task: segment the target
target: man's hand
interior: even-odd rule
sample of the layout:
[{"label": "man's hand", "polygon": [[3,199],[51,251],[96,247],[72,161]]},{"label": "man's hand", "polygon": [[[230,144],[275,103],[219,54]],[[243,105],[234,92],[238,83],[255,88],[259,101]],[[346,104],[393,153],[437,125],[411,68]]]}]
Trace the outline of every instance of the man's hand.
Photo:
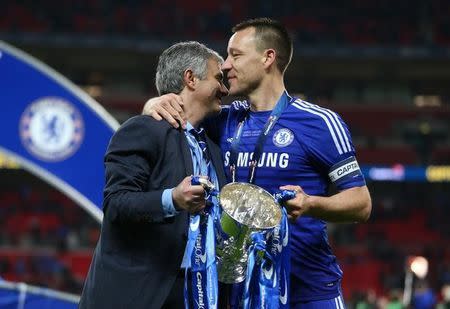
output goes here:
[{"label": "man's hand", "polygon": [[184,178],[182,182],[172,191],[172,198],[176,209],[183,209],[187,211],[192,214],[197,213],[205,208],[206,204],[205,197],[205,191],[202,185],[191,185],[192,176],[187,176],[189,177]]},{"label": "man's hand", "polygon": [[142,113],[144,115],[148,115],[159,121],[163,119],[170,123],[173,127],[178,128],[180,123],[183,129],[186,127],[186,117],[183,110],[183,102],[180,96],[175,94],[170,93],[157,97],[148,100],[145,104]]},{"label": "man's hand", "polygon": [[300,186],[287,185],[279,187],[280,190],[292,190],[296,192],[296,197],[293,199],[287,200],[284,204],[288,213],[288,218],[292,221],[296,220],[303,214],[309,210],[310,206],[308,200],[310,196],[306,194]]}]

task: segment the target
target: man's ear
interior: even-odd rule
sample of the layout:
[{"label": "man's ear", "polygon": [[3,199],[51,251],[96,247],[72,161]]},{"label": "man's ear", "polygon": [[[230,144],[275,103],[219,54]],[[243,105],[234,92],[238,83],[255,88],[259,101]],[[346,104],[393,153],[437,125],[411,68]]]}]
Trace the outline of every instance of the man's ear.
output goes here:
[{"label": "man's ear", "polygon": [[266,67],[264,68],[268,68],[275,62],[276,58],[276,51],[273,49],[268,49],[264,51],[264,55],[262,59],[263,63],[263,65]]},{"label": "man's ear", "polygon": [[191,69],[187,69],[184,73],[183,78],[185,85],[190,89],[195,89],[197,82],[196,84],[197,79],[194,75],[193,71]]}]

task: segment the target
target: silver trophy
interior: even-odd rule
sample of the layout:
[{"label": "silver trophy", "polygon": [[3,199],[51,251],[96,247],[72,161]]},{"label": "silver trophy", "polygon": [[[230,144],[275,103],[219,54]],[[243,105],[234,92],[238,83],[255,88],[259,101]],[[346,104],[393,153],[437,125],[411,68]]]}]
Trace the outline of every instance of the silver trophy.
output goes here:
[{"label": "silver trophy", "polygon": [[220,231],[216,231],[216,250],[219,282],[228,283],[236,283],[244,281],[248,257],[247,249],[251,241],[251,234],[256,231],[272,229],[281,223],[282,213],[281,207],[270,193],[258,186],[247,183],[233,182],[223,187],[220,192],[219,196],[219,202],[222,208],[222,213],[220,219]]}]

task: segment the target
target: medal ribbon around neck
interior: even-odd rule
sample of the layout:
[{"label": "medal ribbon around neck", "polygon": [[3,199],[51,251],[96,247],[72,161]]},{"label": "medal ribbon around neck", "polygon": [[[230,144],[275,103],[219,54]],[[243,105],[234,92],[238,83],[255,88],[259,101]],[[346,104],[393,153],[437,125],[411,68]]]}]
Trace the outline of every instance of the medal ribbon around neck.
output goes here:
[{"label": "medal ribbon around neck", "polygon": [[[285,90],[274,108],[271,114],[266,122],[262,131],[258,137],[253,154],[253,156],[249,164],[250,167],[247,179],[248,183],[254,184],[256,175],[256,170],[263,151],[264,145],[268,135],[284,111],[296,99],[289,96]],[[243,119],[239,123],[237,127],[236,132],[231,145],[230,162],[230,171],[232,182],[236,182],[236,177],[237,159],[239,151],[239,147],[244,124],[248,117],[248,110]]]}]

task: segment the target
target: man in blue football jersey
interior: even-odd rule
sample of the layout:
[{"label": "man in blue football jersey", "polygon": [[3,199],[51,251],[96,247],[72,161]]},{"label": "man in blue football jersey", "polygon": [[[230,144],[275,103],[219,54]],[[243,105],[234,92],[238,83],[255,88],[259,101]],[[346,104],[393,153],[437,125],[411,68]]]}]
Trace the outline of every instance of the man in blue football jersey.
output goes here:
[{"label": "man in blue football jersey", "polygon": [[[332,111],[290,96],[284,86],[284,73],[292,57],[292,42],[285,28],[278,22],[263,17],[243,22],[235,26],[227,48],[228,56],[222,67],[227,76],[230,95],[247,97],[247,101],[235,101],[229,106],[223,107],[220,116],[209,122],[209,132],[220,144],[229,181],[251,181],[272,193],[280,189],[291,189],[297,192],[296,198],[286,203],[291,222],[290,227],[291,269],[290,308],[344,308],[341,290],[342,272],[328,243],[326,222],[364,222],[369,218],[371,211],[371,198],[355,157],[355,151],[348,128],[341,118]],[[148,100],[143,112],[157,119],[164,118],[175,126],[184,122],[181,99],[174,94]],[[327,195],[329,185],[334,185],[339,192],[331,196]]]}]

